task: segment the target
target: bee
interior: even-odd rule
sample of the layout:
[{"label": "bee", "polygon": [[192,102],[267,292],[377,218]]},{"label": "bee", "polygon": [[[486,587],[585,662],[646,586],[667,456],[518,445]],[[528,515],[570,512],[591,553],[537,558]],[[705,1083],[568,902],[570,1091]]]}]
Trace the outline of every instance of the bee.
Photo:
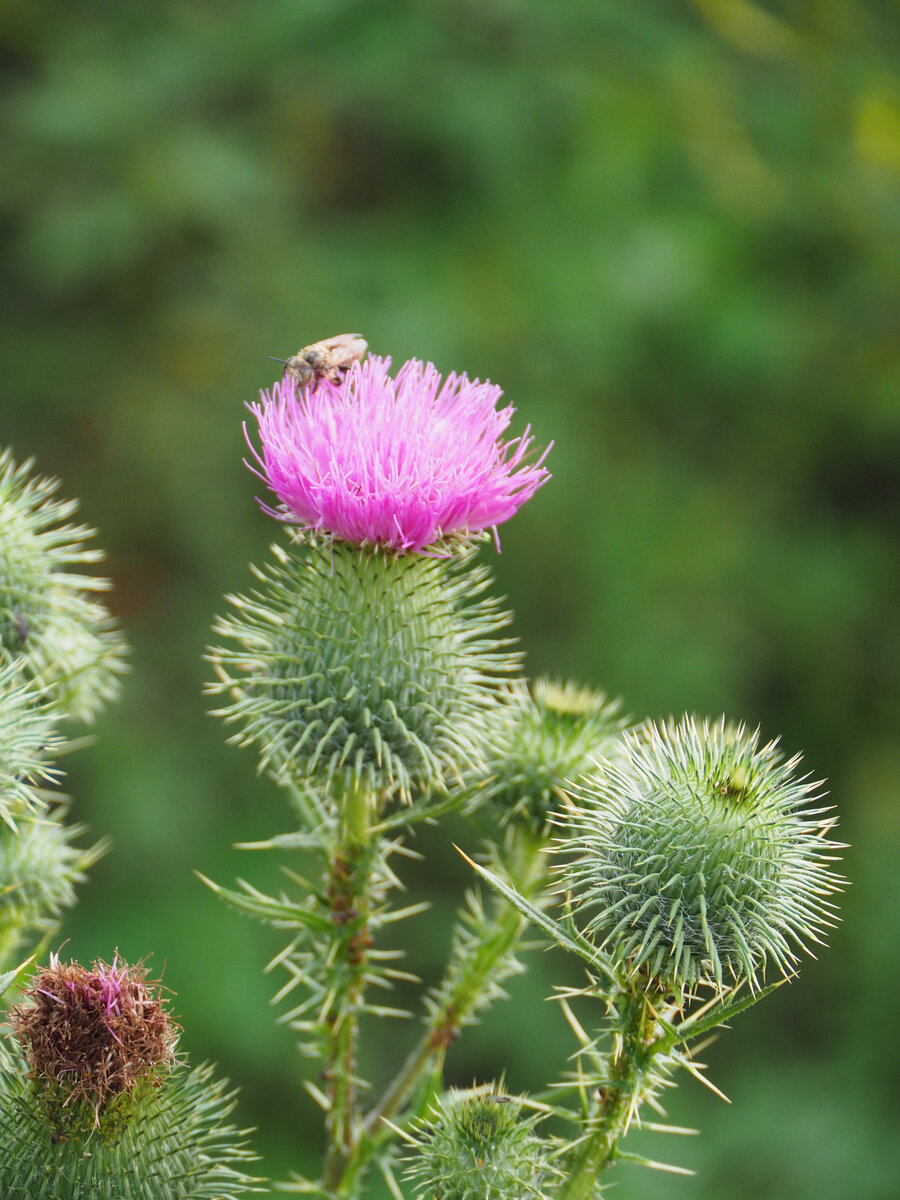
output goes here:
[{"label": "bee", "polygon": [[323,379],[338,385],[354,362],[361,360],[369,348],[366,341],[360,334],[341,334],[306,346],[293,355],[283,362],[286,374],[300,387],[312,386],[313,391]]}]

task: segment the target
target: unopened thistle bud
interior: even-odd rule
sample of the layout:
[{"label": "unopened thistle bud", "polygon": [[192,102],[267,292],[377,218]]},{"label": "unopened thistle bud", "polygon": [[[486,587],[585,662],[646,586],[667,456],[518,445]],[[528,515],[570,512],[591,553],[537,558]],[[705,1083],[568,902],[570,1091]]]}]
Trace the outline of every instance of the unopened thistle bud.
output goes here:
[{"label": "unopened thistle bud", "polygon": [[189,1071],[174,1061],[176,1029],[161,1000],[158,986],[148,981],[143,967],[97,962],[89,969],[51,957],[50,965],[36,975],[23,1000],[9,1011],[18,1048],[0,1045],[0,1195],[42,1200],[111,1200],[140,1196],[149,1200],[226,1199],[256,1188],[237,1165],[249,1157],[233,1128],[221,1122],[234,1105],[223,1084],[212,1081],[210,1068]]},{"label": "unopened thistle bud", "polygon": [[65,712],[87,721],[117,690],[117,676],[123,668],[124,642],[96,593],[109,587],[106,580],[76,572],[84,565],[99,560],[103,553],[85,545],[94,530],[67,523],[78,505],[57,498],[58,481],[32,475],[30,461],[17,467],[8,451],[0,452],[0,662],[18,662],[26,675]]},{"label": "unopened thistle bud", "polygon": [[19,819],[16,831],[0,824],[0,951],[9,951],[20,942],[25,929],[49,929],[62,911],[75,903],[75,885],[85,880],[84,872],[103,851],[102,845],[84,851],[72,844],[84,831],[82,826],[64,824],[64,810],[58,810],[51,816]]},{"label": "unopened thistle bud", "polygon": [[530,692],[524,682],[513,685],[491,716],[487,765],[490,776],[483,793],[498,809],[502,822],[523,822],[539,834],[545,828],[550,814],[560,807],[565,783],[576,781],[593,767],[595,759],[608,753],[627,722],[620,712],[621,702],[571,683],[558,683],[545,678],[536,680]]},{"label": "unopened thistle bud", "polygon": [[55,773],[47,762],[48,756],[62,744],[62,739],[55,733],[52,715],[34,685],[23,679],[18,659],[4,666],[0,659],[0,822],[14,829],[18,818],[25,814],[43,809],[46,805],[41,795],[42,785],[53,780]]},{"label": "unopened thistle bud", "polygon": [[429,1116],[418,1124],[411,1138],[416,1149],[405,1175],[414,1182],[419,1200],[525,1200],[540,1200],[545,1195],[543,1185],[551,1174],[546,1162],[547,1145],[534,1131],[535,1116],[523,1115],[522,1099],[507,1096],[491,1085],[485,1088],[448,1092],[437,1101]]},{"label": "unopened thistle bud", "polygon": [[560,885],[587,935],[634,973],[645,974],[678,991],[706,982],[722,988],[745,981],[756,987],[770,962],[785,976],[793,970],[798,951],[820,942],[825,929],[833,925],[835,908],[827,897],[840,890],[844,881],[829,868],[839,844],[827,838],[835,822],[819,804],[818,785],[797,774],[798,757],[786,760],[774,742],[760,747],[757,733],[724,722],[699,724],[687,716],[678,723],[649,724],[623,738],[623,751],[571,793],[577,808],[559,818],[563,831],[556,848],[569,860],[559,868]]},{"label": "unopened thistle bud", "polygon": [[263,586],[249,596],[230,597],[235,613],[219,620],[215,631],[232,643],[211,653],[220,681],[212,690],[230,695],[232,702],[218,713],[241,726],[233,741],[258,745],[263,767],[284,772],[295,779],[327,779],[344,786],[407,796],[415,789],[438,784],[477,757],[485,710],[493,701],[499,676],[515,668],[517,660],[497,634],[508,621],[493,599],[482,596],[490,580],[485,570],[472,564],[472,550],[464,549],[448,559],[392,554],[336,543],[324,546],[273,547],[275,562],[257,574]]}]

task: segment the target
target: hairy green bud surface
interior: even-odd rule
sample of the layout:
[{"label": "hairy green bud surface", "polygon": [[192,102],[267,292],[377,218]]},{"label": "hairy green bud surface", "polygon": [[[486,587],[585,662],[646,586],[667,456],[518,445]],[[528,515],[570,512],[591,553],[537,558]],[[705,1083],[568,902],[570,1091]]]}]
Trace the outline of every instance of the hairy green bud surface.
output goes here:
[{"label": "hairy green bud surface", "polygon": [[504,823],[511,821],[523,822],[539,833],[544,830],[551,813],[559,807],[566,781],[575,782],[592,768],[597,757],[607,754],[627,723],[620,713],[621,702],[571,683],[559,683],[546,679],[537,679],[530,692],[524,682],[514,683],[490,717],[491,744],[486,763],[491,776],[482,794],[494,802]]},{"label": "hairy green bud surface", "polygon": [[67,523],[77,508],[77,503],[57,498],[58,481],[31,475],[31,462],[16,466],[8,450],[0,453],[0,663],[18,661],[23,671],[64,711],[82,720],[90,720],[103,703],[117,693],[117,675],[122,671],[125,643],[96,593],[109,587],[108,581],[72,571],[102,558],[102,552],[84,545],[95,531]]},{"label": "hairy green bud surface", "polygon": [[583,931],[602,948],[625,962],[632,973],[643,972],[678,991],[704,982],[726,987],[745,980],[755,989],[770,962],[787,976],[809,941],[820,942],[824,930],[833,924],[834,906],[827,897],[840,890],[844,881],[829,868],[839,844],[827,839],[835,821],[817,804],[817,785],[796,774],[799,757],[786,760],[774,742],[760,747],[757,733],[724,722],[697,724],[691,716],[677,723],[649,724],[623,737],[623,752],[571,792],[577,808],[558,819],[565,832],[557,841],[557,850],[571,860],[560,867],[560,890],[567,894],[576,914],[592,914]]},{"label": "hairy green bud surface", "polygon": [[534,1132],[535,1117],[523,1116],[521,1099],[504,1095],[491,1084],[484,1088],[448,1092],[438,1100],[428,1118],[418,1123],[412,1138],[417,1150],[405,1175],[416,1184],[416,1196],[422,1200],[438,1197],[442,1200],[535,1200],[544,1196],[543,1184],[550,1172],[546,1164],[546,1144]]},{"label": "hairy green bud surface", "polygon": [[242,726],[232,741],[259,747],[262,766],[298,779],[326,779],[345,787],[410,795],[414,789],[439,785],[458,774],[460,763],[472,762],[482,734],[484,711],[494,700],[497,676],[515,668],[516,660],[496,634],[508,621],[493,599],[482,596],[490,581],[488,571],[472,565],[472,551],[461,551],[449,559],[392,555],[338,544],[273,550],[275,562],[256,573],[263,587],[249,596],[229,596],[236,613],[218,621],[215,631],[233,644],[211,653],[220,681],[212,690],[233,698],[218,714]]}]

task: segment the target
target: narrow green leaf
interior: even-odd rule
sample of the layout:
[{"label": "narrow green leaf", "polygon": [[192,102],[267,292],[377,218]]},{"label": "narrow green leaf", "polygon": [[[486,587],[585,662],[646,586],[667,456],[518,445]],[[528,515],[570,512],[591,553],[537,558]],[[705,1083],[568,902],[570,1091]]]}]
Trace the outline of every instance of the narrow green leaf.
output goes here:
[{"label": "narrow green leaf", "polygon": [[514,887],[492,872],[469,858],[459,847],[455,846],[460,854],[491,887],[501,895],[522,914],[562,948],[575,954],[618,986],[620,982],[611,963],[586,941],[580,941],[568,934],[560,925],[525,898]]},{"label": "narrow green leaf", "polygon": [[0,975],[0,997],[12,987],[28,967],[34,958],[30,958],[18,967]]},{"label": "narrow green leaf", "polygon": [[766,987],[739,1000],[727,1001],[694,1018],[688,1018],[675,1026],[662,1022],[668,1031],[667,1036],[656,1043],[655,1049],[664,1051],[719,1027],[740,1013],[751,1007],[788,981],[784,979],[780,979]]},{"label": "narrow green leaf", "polygon": [[267,896],[244,884],[248,890],[241,892],[226,889],[210,880],[199,872],[195,872],[200,880],[218,896],[236,910],[255,917],[277,928],[300,927],[322,932],[332,930],[333,926],[327,917],[286,901]]}]

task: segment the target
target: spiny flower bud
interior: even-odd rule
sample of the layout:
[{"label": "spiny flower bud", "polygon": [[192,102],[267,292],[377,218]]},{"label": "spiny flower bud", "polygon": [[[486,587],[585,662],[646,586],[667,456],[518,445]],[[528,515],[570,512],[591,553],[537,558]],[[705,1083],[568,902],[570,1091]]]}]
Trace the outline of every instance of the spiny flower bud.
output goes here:
[{"label": "spiny flower bud", "polygon": [[13,661],[4,667],[0,661],[0,821],[15,830],[16,820],[27,813],[43,809],[46,805],[40,793],[40,785],[53,779],[56,773],[46,763],[47,756],[62,745],[62,739],[54,732],[52,715],[34,686],[23,680],[19,661]]},{"label": "spiny flower bud", "polygon": [[534,681],[531,693],[524,682],[513,684],[491,715],[489,731],[490,748],[487,754],[487,768],[491,776],[482,794],[494,802],[504,822],[523,822],[539,833],[544,830],[551,812],[559,807],[566,781],[576,781],[593,767],[595,759],[609,752],[627,722],[620,714],[621,702],[571,683],[558,683],[545,678]]},{"label": "spiny flower bud", "polygon": [[422,1200],[438,1197],[442,1200],[539,1200],[544,1197],[543,1184],[551,1173],[546,1162],[546,1143],[534,1133],[535,1117],[522,1115],[522,1098],[505,1096],[496,1085],[446,1093],[437,1101],[428,1118],[420,1121],[411,1138],[417,1150],[405,1175],[416,1183],[416,1196]]},{"label": "spiny flower bud", "polygon": [[218,713],[243,727],[233,741],[260,747],[262,766],[302,779],[332,780],[340,785],[409,796],[413,789],[441,784],[446,775],[458,774],[460,763],[471,762],[482,733],[484,710],[493,702],[497,675],[514,669],[516,660],[496,634],[508,621],[493,599],[481,596],[490,581],[485,569],[473,566],[469,549],[443,560],[411,555],[399,557],[336,543],[332,546],[296,547],[289,553],[274,546],[275,563],[256,573],[264,586],[249,596],[229,597],[237,612],[217,622],[216,632],[237,644],[211,652],[220,681],[210,690],[231,695],[233,702]]},{"label": "spiny flower bud", "polygon": [[36,975],[22,1002],[9,1013],[18,1047],[0,1040],[0,1196],[45,1200],[223,1200],[258,1189],[241,1168],[251,1156],[244,1146],[245,1133],[223,1122],[235,1103],[224,1082],[214,1080],[211,1066],[190,1070],[173,1060],[176,1028],[142,967],[95,961],[92,970],[51,957],[50,966]]},{"label": "spiny flower bud", "polygon": [[844,881],[829,868],[839,844],[827,839],[835,821],[818,804],[817,785],[796,774],[799,756],[786,760],[774,742],[759,747],[757,733],[722,721],[698,725],[691,716],[677,723],[649,724],[623,738],[623,752],[571,792],[578,808],[561,816],[557,850],[575,858],[560,867],[560,890],[566,893],[576,913],[592,914],[583,931],[635,973],[645,973],[677,991],[707,982],[720,987],[746,981],[755,988],[770,961],[787,976],[808,941],[820,942],[825,928],[832,926],[835,907],[827,897],[841,889]]},{"label": "spiny flower bud", "polygon": [[85,880],[84,872],[103,850],[102,845],[82,851],[72,844],[84,830],[84,826],[63,824],[64,811],[57,811],[53,817],[20,820],[16,831],[0,825],[0,928],[11,930],[17,927],[49,928],[63,910],[75,903],[75,885]]},{"label": "spiny flower bud", "polygon": [[124,641],[95,593],[109,587],[107,580],[72,572],[75,566],[98,561],[103,552],[84,546],[93,529],[67,524],[78,504],[57,498],[58,481],[31,475],[31,462],[16,466],[9,451],[0,452],[0,662],[18,661],[23,671],[65,711],[86,721],[117,691],[117,674],[123,670]]},{"label": "spiny flower bud", "polygon": [[25,995],[26,1003],[14,1006],[10,1012],[13,1029],[25,1053],[33,1078],[55,1099],[61,1097],[66,1106],[77,1099],[89,1103],[99,1124],[100,1112],[111,1098],[132,1091],[141,1080],[158,1079],[173,1063],[176,1032],[154,985],[148,983],[143,966],[126,966],[115,959],[111,965],[98,960],[90,970],[75,963],[64,964],[52,955],[49,967],[38,973]]}]

